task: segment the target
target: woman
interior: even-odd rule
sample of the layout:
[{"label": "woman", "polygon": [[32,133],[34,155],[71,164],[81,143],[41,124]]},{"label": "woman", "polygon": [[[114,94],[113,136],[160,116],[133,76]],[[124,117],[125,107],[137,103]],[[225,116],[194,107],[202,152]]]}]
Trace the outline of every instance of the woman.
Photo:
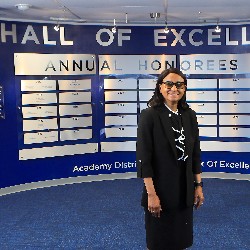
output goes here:
[{"label": "woman", "polygon": [[191,246],[193,242],[193,207],[198,208],[203,204],[204,198],[202,190],[200,153],[200,147],[198,126],[195,112],[190,108],[186,102],[186,98],[187,80],[184,74],[176,68],[170,68],[162,72],[158,78],[154,94],[148,103],[149,107],[141,112],[138,128],[137,143],[137,176],[144,179],[144,184],[141,203],[145,210],[145,223],[147,247],[149,250],[184,249]]}]

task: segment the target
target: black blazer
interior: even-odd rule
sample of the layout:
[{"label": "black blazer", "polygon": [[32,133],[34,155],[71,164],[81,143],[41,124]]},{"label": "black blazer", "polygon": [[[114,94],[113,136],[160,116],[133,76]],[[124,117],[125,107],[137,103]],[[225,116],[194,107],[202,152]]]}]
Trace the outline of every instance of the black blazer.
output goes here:
[{"label": "black blazer", "polygon": [[[179,206],[180,186],[183,185],[178,178],[180,169],[177,159],[177,152],[175,144],[174,132],[173,132],[169,115],[169,110],[163,105],[159,107],[149,108],[142,111],[140,117],[138,125],[136,150],[137,166],[137,176],[141,178],[152,177],[156,192],[160,199],[162,208],[175,208]],[[193,206],[194,192],[194,179],[193,175],[201,173],[200,146],[198,125],[195,112],[191,108],[181,111],[182,123],[184,129],[185,139],[185,146],[188,157],[186,161],[186,189],[186,206]],[[142,206],[147,207],[147,193],[144,186],[142,197]]]}]

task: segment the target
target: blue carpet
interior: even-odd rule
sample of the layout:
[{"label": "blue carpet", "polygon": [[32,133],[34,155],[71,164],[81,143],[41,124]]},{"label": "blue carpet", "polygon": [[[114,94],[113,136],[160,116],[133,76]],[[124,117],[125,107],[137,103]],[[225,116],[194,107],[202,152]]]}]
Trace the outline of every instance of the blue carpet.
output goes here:
[{"label": "blue carpet", "polygon": [[[130,179],[76,184],[33,190],[0,197],[0,249],[12,250],[19,249],[56,249],[133,250],[145,249],[145,237],[143,216],[143,210],[140,206],[140,198],[142,186],[142,179]],[[232,249],[243,250],[250,249],[250,200],[250,181],[221,180],[217,179],[204,179],[204,191],[206,200],[203,207],[194,213],[194,244],[191,250],[202,249],[223,249],[228,250]]]}]

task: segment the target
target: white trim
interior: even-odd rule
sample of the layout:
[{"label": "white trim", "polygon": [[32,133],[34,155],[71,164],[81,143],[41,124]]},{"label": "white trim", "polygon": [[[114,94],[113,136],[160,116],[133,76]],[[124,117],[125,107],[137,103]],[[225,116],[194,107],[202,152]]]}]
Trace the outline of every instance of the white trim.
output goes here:
[{"label": "white trim", "polygon": [[213,178],[226,179],[241,180],[245,180],[250,181],[250,175],[248,174],[232,173],[216,172],[205,172],[201,174],[202,176],[202,178]]},{"label": "white trim", "polygon": [[[99,181],[108,180],[125,179],[129,179],[136,178],[136,173],[134,172],[130,172],[126,173],[103,174],[98,175],[84,176],[73,177],[57,179],[42,181],[23,184],[8,187],[0,189],[0,197],[6,195],[14,193],[36,189],[41,188],[57,186],[69,184],[73,184],[87,182]],[[242,180],[246,180],[250,181],[250,175],[248,174],[231,173],[213,172],[204,172],[206,173],[202,173],[202,178],[212,178],[227,179]]]},{"label": "white trim", "polygon": [[99,181],[108,180],[123,179],[127,179],[136,178],[136,173],[132,172],[134,173],[129,172],[131,173],[124,173],[104,174],[96,175],[82,176],[65,178],[49,180],[36,182],[22,184],[8,187],[0,189],[0,196],[3,196],[9,194],[25,191],[41,188],[57,186],[69,184],[73,184],[86,182]]},{"label": "white trim", "polygon": [[[113,23],[111,23],[107,21],[99,22],[101,21],[92,22],[94,21],[88,22],[89,21],[84,22],[80,22],[77,18],[75,21],[59,21],[60,22],[60,26],[67,25],[91,26],[102,26],[113,27]],[[176,27],[187,27],[185,26],[192,27],[209,27],[213,28],[211,27],[218,24],[214,21],[202,23],[198,21],[199,22],[188,22],[184,23],[174,22],[168,22],[168,26],[170,26],[170,29]],[[50,24],[56,24],[59,22],[58,21],[50,20],[45,20],[27,19],[11,18],[7,18],[1,17],[1,22],[3,21],[14,22],[18,22],[22,23],[22,22],[35,24],[38,23],[45,24],[43,25]],[[139,26],[160,27],[164,28],[166,26],[165,22],[153,23],[151,21],[145,22],[147,21],[136,22],[132,23],[117,23],[117,27],[123,27],[130,26],[128,27]],[[233,26],[242,25],[248,25],[250,24],[250,20],[243,20],[233,21],[227,20],[229,21],[221,22],[219,23],[220,27],[223,27],[229,25]]]}]

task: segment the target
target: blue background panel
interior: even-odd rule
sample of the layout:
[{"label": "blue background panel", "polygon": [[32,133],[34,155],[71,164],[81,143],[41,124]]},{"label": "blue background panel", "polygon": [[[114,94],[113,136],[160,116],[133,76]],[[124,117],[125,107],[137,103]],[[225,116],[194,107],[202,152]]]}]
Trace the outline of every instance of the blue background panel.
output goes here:
[{"label": "blue background panel", "polygon": [[[173,31],[167,35],[161,34],[162,38],[157,41],[162,45],[155,44],[156,33],[161,27],[128,26],[118,27],[118,32],[114,35],[104,26],[65,25],[64,41],[73,41],[73,45],[62,45],[60,39],[59,32],[55,32],[52,24],[38,24],[5,22],[1,27],[1,34],[5,34],[5,31],[12,31],[12,35],[6,35],[6,41],[0,40],[0,85],[4,90],[4,119],[0,119],[0,138],[1,142],[0,159],[0,188],[26,183],[70,177],[114,173],[135,172],[135,152],[118,152],[104,153],[100,152],[100,142],[105,141],[121,141],[125,139],[108,139],[103,136],[104,122],[104,97],[103,80],[110,77],[119,78],[119,75],[111,76],[99,76],[98,71],[98,55],[157,55],[164,54],[177,56],[177,66],[179,62],[179,56],[187,54],[244,54],[250,53],[250,29],[249,25],[222,26],[222,31],[219,35],[212,32],[213,26],[172,27]],[[84,75],[70,76],[47,76],[49,80],[71,79],[91,79],[92,86],[91,91],[92,102],[93,136],[90,141],[98,144],[98,153],[27,160],[23,161],[19,160],[19,149],[31,148],[35,145],[24,145],[23,141],[20,80],[42,80],[45,76],[15,76],[14,53],[66,54],[94,54],[97,59],[97,74],[89,76]],[[202,152],[203,172],[221,172],[249,174],[249,152],[225,152]],[[249,72],[238,75],[227,74],[195,75],[189,75],[188,78],[213,78],[217,79],[228,78],[250,78]],[[224,141],[245,142],[250,142],[249,135],[243,138],[223,138]],[[46,39],[43,35],[43,25],[48,30],[48,40],[55,41],[57,45],[47,45]],[[42,143],[34,147],[41,148],[52,144]],[[226,32],[230,33],[230,41],[226,41]],[[76,141],[68,141],[66,145],[74,145]],[[231,41],[237,41],[237,45],[229,45]],[[202,136],[201,140],[206,141],[211,139]],[[122,40],[123,36],[129,36],[129,40]],[[136,138],[124,138],[135,142]],[[57,145],[64,145],[66,142],[58,142]],[[190,34],[196,30],[191,40]],[[76,143],[86,143],[82,139]],[[148,74],[147,78],[156,77]],[[136,80],[139,76],[132,75]],[[214,137],[215,141],[220,139]],[[98,39],[98,32],[101,34]],[[119,31],[124,31],[123,35]],[[249,125],[243,127],[249,128]]]}]

